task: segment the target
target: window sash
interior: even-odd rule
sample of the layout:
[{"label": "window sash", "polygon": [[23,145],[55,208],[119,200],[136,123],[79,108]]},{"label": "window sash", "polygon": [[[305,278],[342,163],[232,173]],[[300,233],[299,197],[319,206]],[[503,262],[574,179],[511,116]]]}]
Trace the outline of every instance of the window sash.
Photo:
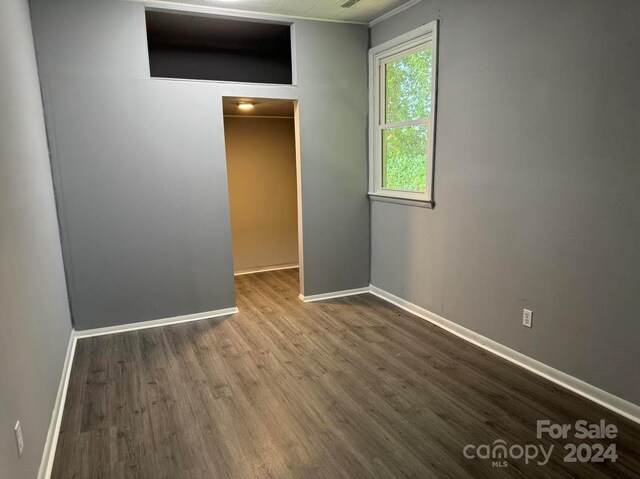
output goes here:
[{"label": "window sash", "polygon": [[[402,49],[392,55],[381,58],[378,59],[378,72],[379,94],[379,99],[380,103],[378,107],[378,116],[377,121],[379,125],[386,125],[411,126],[407,124],[411,121],[424,120],[428,119],[428,116],[422,117],[416,120],[410,120],[406,122],[398,122],[390,124],[386,122],[387,113],[386,108],[386,65],[413,54],[433,48],[433,42],[429,40],[408,49]],[[401,125],[404,123],[408,125]]]},{"label": "window sash", "polygon": [[[428,176],[430,171],[429,162],[429,151],[428,147],[431,140],[431,130],[429,127],[430,121],[430,117],[425,117],[420,119],[410,121],[379,125],[378,130],[378,135],[380,139],[379,148],[380,146],[380,159],[379,157],[381,172],[380,190],[388,192],[398,192],[412,194],[425,194],[429,184]],[[427,181],[425,185],[425,191],[406,190],[395,188],[391,188],[384,186],[386,181],[386,158],[384,152],[382,139],[384,135],[384,131],[399,128],[408,127],[417,125],[426,125],[427,129],[427,137],[424,145],[425,165],[427,177]]]}]

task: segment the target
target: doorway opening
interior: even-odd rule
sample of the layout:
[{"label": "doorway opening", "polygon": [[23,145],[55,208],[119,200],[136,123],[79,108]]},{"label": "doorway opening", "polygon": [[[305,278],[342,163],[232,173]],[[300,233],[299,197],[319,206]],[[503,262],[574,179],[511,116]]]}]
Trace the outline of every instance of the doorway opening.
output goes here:
[{"label": "doorway opening", "polygon": [[299,269],[299,290],[303,292],[300,187],[300,166],[298,141],[297,100],[255,98],[223,97],[224,128],[234,269],[235,276],[291,269]]}]

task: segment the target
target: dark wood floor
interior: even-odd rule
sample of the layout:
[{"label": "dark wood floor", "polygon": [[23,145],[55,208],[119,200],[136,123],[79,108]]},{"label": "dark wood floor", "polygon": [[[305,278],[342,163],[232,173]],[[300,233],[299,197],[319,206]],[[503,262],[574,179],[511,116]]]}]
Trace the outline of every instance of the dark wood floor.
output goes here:
[{"label": "dark wood floor", "polygon": [[[305,304],[297,300],[297,270],[289,270],[236,277],[240,314],[230,317],[79,340],[77,347],[53,472],[53,478],[327,478],[602,477],[640,477],[640,427],[534,375],[469,344],[369,294]],[[618,426],[617,450],[619,458],[614,464],[563,463],[565,441],[536,440],[535,420],[547,418],[559,423],[604,419]],[[514,459],[504,468],[492,467],[490,460],[464,459],[463,449],[466,444],[491,444],[501,438],[508,444],[556,444],[550,463],[544,467]]]}]

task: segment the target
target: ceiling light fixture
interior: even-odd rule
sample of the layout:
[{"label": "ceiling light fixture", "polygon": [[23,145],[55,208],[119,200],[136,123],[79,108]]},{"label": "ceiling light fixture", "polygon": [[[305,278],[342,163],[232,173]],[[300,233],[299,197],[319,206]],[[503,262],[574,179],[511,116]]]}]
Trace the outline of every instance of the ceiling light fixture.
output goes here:
[{"label": "ceiling light fixture", "polygon": [[248,102],[241,102],[237,105],[239,110],[245,111],[249,111],[253,109],[254,107],[254,103]]}]

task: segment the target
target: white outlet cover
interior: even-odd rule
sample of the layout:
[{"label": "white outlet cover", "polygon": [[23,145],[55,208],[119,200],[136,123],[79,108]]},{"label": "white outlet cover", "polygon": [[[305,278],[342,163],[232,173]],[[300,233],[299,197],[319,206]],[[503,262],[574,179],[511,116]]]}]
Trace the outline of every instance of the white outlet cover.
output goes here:
[{"label": "white outlet cover", "polygon": [[523,313],[522,324],[528,328],[532,328],[532,321],[533,313],[531,310],[525,309],[524,308]]},{"label": "white outlet cover", "polygon": [[20,421],[17,421],[17,422],[14,428],[14,432],[15,436],[18,455],[20,458],[22,455],[24,447],[24,443],[21,428]]}]

